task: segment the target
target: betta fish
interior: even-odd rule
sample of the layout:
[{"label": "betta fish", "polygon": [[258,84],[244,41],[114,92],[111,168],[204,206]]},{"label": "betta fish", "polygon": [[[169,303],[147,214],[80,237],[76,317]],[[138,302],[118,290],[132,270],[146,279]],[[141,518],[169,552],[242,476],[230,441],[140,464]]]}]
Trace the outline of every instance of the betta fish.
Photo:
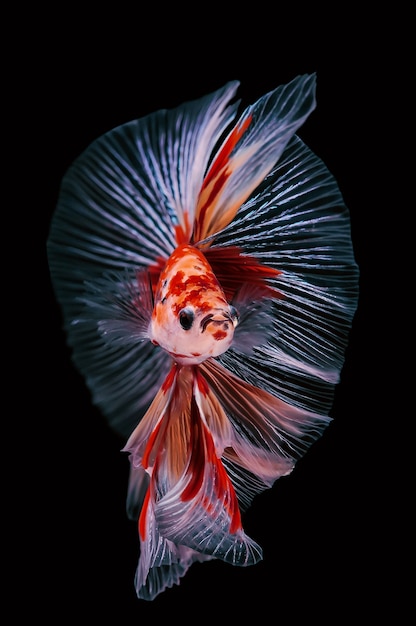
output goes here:
[{"label": "betta fish", "polygon": [[75,365],[84,377],[92,400],[125,443],[123,450],[129,457],[126,515],[137,523],[140,550],[134,585],[139,599],[151,600],[180,581],[193,563],[218,559],[235,566],[251,566],[263,558],[261,546],[244,532],[242,517],[256,496],[293,471],[296,463],[328,427],[335,390],[340,378],[358,299],[359,269],[354,257],[349,213],[336,180],[319,157],[306,146],[296,133],[316,106],[316,74],[304,74],[266,94],[245,109],[236,97],[239,81],[231,81],[207,96],[121,124],[93,141],[73,163],[63,177],[47,241],[48,260],[54,292],[62,310],[64,329]]}]

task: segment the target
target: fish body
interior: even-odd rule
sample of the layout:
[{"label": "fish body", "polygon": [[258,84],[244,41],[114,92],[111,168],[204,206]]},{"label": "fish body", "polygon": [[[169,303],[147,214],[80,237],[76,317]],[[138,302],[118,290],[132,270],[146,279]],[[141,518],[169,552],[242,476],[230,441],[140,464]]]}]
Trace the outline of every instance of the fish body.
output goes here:
[{"label": "fish body", "polygon": [[168,260],[160,276],[155,296],[155,302],[151,319],[150,334],[151,341],[167,352],[178,364],[197,364],[209,358],[218,356],[229,348],[233,339],[234,329],[238,322],[238,312],[227,302],[224,292],[202,252],[188,244],[182,244],[177,247]]},{"label": "fish body", "polygon": [[315,106],[315,74],[300,76],[268,93],[239,114],[239,102],[233,101],[239,82],[233,81],[203,98],[123,124],[97,139],[80,155],[64,176],[47,243],[52,282],[63,312],[64,324],[75,364],[85,377],[93,399],[113,429],[125,437],[130,466],[127,502],[127,515],[138,523],[140,557],[134,580],[138,598],[150,600],[181,580],[193,562],[218,559],[237,566],[253,565],[262,558],[262,548],[243,531],[242,515],[257,495],[288,474],[331,422],[330,412],[358,299],[358,269],[353,253],[349,214],[336,181],[321,160],[295,134]]}]

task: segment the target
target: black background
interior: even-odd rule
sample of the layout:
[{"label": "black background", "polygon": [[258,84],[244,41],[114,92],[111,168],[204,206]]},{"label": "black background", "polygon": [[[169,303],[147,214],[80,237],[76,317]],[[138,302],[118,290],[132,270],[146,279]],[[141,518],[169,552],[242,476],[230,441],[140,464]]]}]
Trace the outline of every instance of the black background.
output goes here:
[{"label": "black background", "polygon": [[[92,625],[109,617],[138,624],[147,618],[172,618],[189,623],[203,619],[245,621],[249,610],[254,610],[254,619],[295,622],[298,617],[327,620],[332,623],[356,614],[365,600],[370,611],[368,581],[373,576],[372,466],[369,457],[369,434],[375,418],[369,407],[372,394],[370,363],[372,326],[370,312],[371,238],[368,221],[371,175],[367,167],[371,154],[373,77],[381,59],[368,38],[370,26],[342,15],[303,14],[302,26],[296,9],[291,16],[253,11],[225,20],[218,10],[197,16],[178,8],[166,13],[162,7],[149,13],[115,11],[89,17],[68,11],[48,17],[50,26],[39,31],[25,60],[24,107],[34,132],[32,163],[39,169],[34,187],[36,204],[33,235],[40,264],[35,287],[42,286],[40,308],[44,330],[36,334],[35,367],[41,374],[36,390],[33,424],[36,464],[24,467],[23,490],[34,494],[29,517],[36,530],[30,532],[30,549],[35,548],[28,567],[22,565],[15,578],[23,596],[28,587],[37,589],[31,609],[34,616],[59,624],[67,618],[86,618]],[[245,531],[263,546],[264,562],[244,570],[218,562],[193,565],[179,586],[169,589],[150,603],[136,599],[133,583],[139,548],[136,526],[125,517],[128,458],[119,451],[125,442],[110,431],[98,410],[92,404],[83,380],[72,365],[62,329],[62,318],[50,284],[45,247],[50,220],[57,200],[60,182],[68,166],[91,141],[114,126],[162,108],[169,108],[211,92],[233,78],[241,81],[239,95],[247,105],[268,91],[302,73],[317,72],[317,107],[298,134],[326,164],[337,180],[351,213],[354,249],[361,272],[361,297],[332,414],[334,422],[298,465],[290,477],[278,481],[272,489],[257,498],[244,519]]]}]

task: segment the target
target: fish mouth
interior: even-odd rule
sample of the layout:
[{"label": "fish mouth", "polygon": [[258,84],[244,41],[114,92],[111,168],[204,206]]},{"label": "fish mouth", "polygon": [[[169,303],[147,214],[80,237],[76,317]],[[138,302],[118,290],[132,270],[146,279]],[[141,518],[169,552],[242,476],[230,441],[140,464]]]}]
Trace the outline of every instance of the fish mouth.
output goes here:
[{"label": "fish mouth", "polygon": [[202,334],[206,329],[209,323],[213,323],[217,325],[222,324],[225,322],[229,322],[233,323],[233,319],[232,319],[231,315],[225,312],[221,312],[214,315],[212,313],[205,316],[201,321],[200,325]]}]

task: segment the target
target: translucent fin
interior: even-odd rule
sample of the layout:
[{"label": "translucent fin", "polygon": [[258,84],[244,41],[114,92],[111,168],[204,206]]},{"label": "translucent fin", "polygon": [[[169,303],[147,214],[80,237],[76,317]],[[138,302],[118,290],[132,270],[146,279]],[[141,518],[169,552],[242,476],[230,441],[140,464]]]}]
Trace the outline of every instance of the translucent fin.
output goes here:
[{"label": "translucent fin", "polygon": [[225,367],[253,385],[277,395],[289,403],[295,403],[312,412],[327,414],[332,406],[334,390],[343,364],[350,331],[358,300],[359,274],[352,246],[349,215],[336,181],[321,160],[309,150],[298,137],[292,137],[279,162],[253,196],[242,206],[233,222],[215,236],[215,246],[225,247],[236,246],[253,256],[262,264],[282,272],[266,281],[284,296],[274,299],[268,312],[269,330],[266,343],[255,345],[251,355],[247,349],[242,355],[231,349],[218,358]]},{"label": "translucent fin", "polygon": [[[245,481],[231,477],[239,499],[247,504],[257,492],[271,486],[279,478],[291,472],[297,460],[303,456],[311,445],[321,436],[331,420],[328,416],[315,414],[287,403],[267,392],[257,388],[234,376],[214,360],[208,360],[199,366],[207,381],[209,389],[215,394],[232,427],[232,439],[222,455],[229,461],[247,471],[239,474],[249,481],[247,490]],[[250,474],[254,476],[254,480],[249,479]]]},{"label": "translucent fin", "polygon": [[74,350],[73,357],[76,364],[85,377],[94,403],[99,406],[113,428],[126,437],[138,423],[156,394],[171,364],[170,359],[163,351],[151,344],[148,338],[148,328],[152,310],[152,290],[147,272],[130,275],[126,272],[122,273],[112,272],[85,284],[84,292],[75,300],[80,307],[78,317],[73,320],[69,329]]},{"label": "translucent fin", "polygon": [[[64,325],[75,364],[84,376],[94,401],[100,408],[112,427],[126,437],[148,407],[170,366],[169,360],[156,348],[145,341],[145,321],[128,301],[129,295],[120,283],[121,294],[112,291],[113,302],[100,295],[99,290],[108,286],[107,277],[124,273],[130,276],[150,269],[153,283],[157,278],[153,274],[171,254],[179,238],[189,238],[199,191],[215,144],[233,118],[238,104],[226,105],[234,95],[239,83],[234,80],[214,93],[169,111],[163,110],[115,128],[93,142],[69,168],[62,182],[56,210],[52,220],[47,245],[48,258],[53,286],[62,309]],[[126,316],[120,319],[122,301]]]},{"label": "translucent fin", "polygon": [[85,295],[79,298],[86,306],[86,319],[97,319],[99,331],[105,340],[114,344],[122,344],[132,345],[133,341],[149,340],[148,330],[153,308],[153,292],[150,277],[147,272],[140,272],[133,276],[129,276],[127,272],[123,274],[113,272],[104,275],[103,278],[85,284]]},{"label": "translucent fin", "polygon": [[133,521],[138,521],[149,484],[150,479],[149,475],[142,466],[136,466],[132,463],[133,459],[134,458],[130,457],[130,468],[126,504],[127,517]]},{"label": "translucent fin", "polygon": [[165,589],[179,583],[193,562],[209,560],[212,556],[200,554],[188,547],[176,544],[161,535],[155,516],[156,500],[154,486],[150,481],[159,446],[165,446],[166,423],[169,412],[169,407],[175,392],[177,368],[173,366],[143,419],[131,435],[123,450],[130,452],[130,471],[127,501],[127,512],[131,519],[139,520],[140,555],[135,577],[135,586],[138,597],[147,600],[152,600]]},{"label": "translucent fin", "polygon": [[[172,489],[159,500],[155,508],[155,515],[160,533],[177,544],[185,545],[197,551],[223,560],[233,565],[245,566],[254,564],[262,558],[262,551],[259,545],[246,535],[242,529],[238,502],[231,482],[223,467],[221,460],[216,456],[212,438],[207,428],[198,422],[200,428],[198,435],[198,444],[190,448],[189,464],[185,473]],[[206,457],[204,462],[201,457],[202,453]]]},{"label": "translucent fin", "polygon": [[162,110],[122,125],[108,132],[93,142],[78,158],[69,169],[62,182],[56,211],[53,217],[48,242],[48,252],[53,279],[61,300],[68,303],[72,295],[82,281],[108,270],[145,267],[155,262],[159,257],[168,258],[177,243],[175,236],[179,225],[185,234],[194,220],[193,212],[213,148],[235,114],[238,102],[226,108],[228,101],[235,95],[239,82],[234,80],[212,94],[170,110]]},{"label": "translucent fin", "polygon": [[252,295],[248,293],[247,288],[256,287],[257,300],[260,297],[280,297],[279,292],[268,283],[268,279],[277,277],[280,273],[280,271],[267,265],[261,264],[255,256],[246,254],[239,248],[235,246],[220,247],[215,245],[203,250],[204,254],[211,266],[228,300],[235,300],[238,294],[238,300],[241,302],[244,298],[244,293],[248,297]]},{"label": "translucent fin", "polygon": [[[176,384],[177,366],[170,361],[169,371],[159,386],[146,413],[140,422],[131,433],[122,451],[130,453],[129,460],[134,467],[147,469],[150,476],[153,469],[155,456],[158,452],[158,447],[164,439],[166,428],[166,421],[169,417],[169,409]],[[164,421],[163,429],[160,427]],[[153,447],[155,450],[154,454],[152,451]]]},{"label": "translucent fin", "polygon": [[[139,529],[141,548],[137,577],[137,586],[140,597],[150,597],[164,586],[175,584],[194,560],[209,557],[221,559],[234,565],[244,566],[253,564],[262,558],[262,549],[243,531],[237,496],[220,458],[221,450],[236,438],[231,432],[231,425],[217,399],[211,392],[197,367],[182,367],[174,364],[146,414],[127,442],[124,450],[130,453],[131,467],[128,508],[131,514],[139,511]],[[144,471],[150,476],[145,478]]]},{"label": "translucent fin", "polygon": [[71,329],[71,335],[74,348],[74,360],[81,373],[83,373],[91,393],[93,403],[99,407],[113,429],[125,438],[130,434],[146,411],[163,381],[171,365],[170,359],[163,351],[146,341],[135,343],[129,340],[129,345],[108,342],[102,335],[96,321],[77,320]]},{"label": "translucent fin", "polygon": [[276,290],[268,289],[261,286],[253,285],[249,283],[244,283],[240,288],[233,298],[232,303],[238,312],[239,317],[232,344],[233,350],[243,354],[252,354],[255,347],[265,345],[272,338],[271,335],[275,332],[273,324],[274,317],[274,311],[272,303],[273,296],[279,298],[281,294]]},{"label": "translucent fin", "polygon": [[298,76],[286,85],[281,86],[260,98],[257,102],[246,109],[217,152],[205,177],[198,203],[193,237],[195,242],[205,239],[222,229],[231,222],[240,207],[269,173],[280,157],[288,142],[316,106],[315,95],[316,74]]},{"label": "translucent fin", "polygon": [[140,539],[140,556],[135,576],[135,587],[137,595],[140,599],[151,601],[164,590],[180,583],[180,579],[185,575],[191,565],[195,562],[202,562],[214,558],[209,555],[202,554],[182,545],[177,545],[161,536],[155,522],[154,511],[150,502],[146,511],[145,532],[146,540]]}]

